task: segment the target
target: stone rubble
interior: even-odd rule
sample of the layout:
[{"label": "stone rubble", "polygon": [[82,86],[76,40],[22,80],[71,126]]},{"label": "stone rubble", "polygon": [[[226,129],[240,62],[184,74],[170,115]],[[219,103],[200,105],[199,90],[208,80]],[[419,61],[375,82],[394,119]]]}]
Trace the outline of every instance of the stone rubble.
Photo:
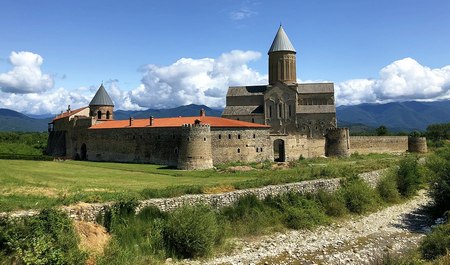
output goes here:
[{"label": "stone rubble", "polygon": [[314,264],[368,264],[387,253],[397,254],[418,246],[421,239],[429,229],[432,222],[423,213],[423,207],[431,201],[424,190],[419,195],[413,199],[402,204],[391,206],[366,216],[354,216],[344,221],[334,223],[328,226],[321,226],[312,231],[307,230],[289,231],[285,233],[280,233],[249,239],[234,239],[234,250],[230,254],[213,258],[209,260],[182,260],[178,264]]}]

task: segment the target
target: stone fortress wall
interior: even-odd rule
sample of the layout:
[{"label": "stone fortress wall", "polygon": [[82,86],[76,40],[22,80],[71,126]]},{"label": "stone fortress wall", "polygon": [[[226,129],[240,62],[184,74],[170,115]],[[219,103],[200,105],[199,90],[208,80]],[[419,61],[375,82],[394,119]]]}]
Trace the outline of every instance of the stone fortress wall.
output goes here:
[{"label": "stone fortress wall", "polygon": [[406,152],[408,149],[408,136],[350,136],[350,153],[368,154],[369,153],[397,153]]}]

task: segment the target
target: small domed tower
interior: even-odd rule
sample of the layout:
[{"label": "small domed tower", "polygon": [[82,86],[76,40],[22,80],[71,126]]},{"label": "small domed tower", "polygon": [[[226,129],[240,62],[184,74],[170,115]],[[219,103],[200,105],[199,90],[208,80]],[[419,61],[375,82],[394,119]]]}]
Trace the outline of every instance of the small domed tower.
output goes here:
[{"label": "small domed tower", "polygon": [[106,91],[103,85],[102,83],[95,95],[91,101],[89,105],[90,111],[90,116],[93,117],[98,120],[111,120],[113,119],[113,115],[114,105],[110,97]]},{"label": "small domed tower", "polygon": [[291,84],[296,83],[296,51],[285,32],[281,24],[268,52],[269,58],[269,84],[271,85],[279,81],[287,84]]},{"label": "small domed tower", "polygon": [[333,157],[337,156],[346,157],[350,155],[349,128],[327,128],[325,136],[325,156],[329,157]]},{"label": "small domed tower", "polygon": [[178,169],[188,170],[192,170],[207,169],[213,168],[212,156],[211,141],[211,136],[210,125],[206,124],[201,124],[199,120],[196,120],[195,124],[186,124],[182,125],[181,140],[179,152],[178,163]]}]

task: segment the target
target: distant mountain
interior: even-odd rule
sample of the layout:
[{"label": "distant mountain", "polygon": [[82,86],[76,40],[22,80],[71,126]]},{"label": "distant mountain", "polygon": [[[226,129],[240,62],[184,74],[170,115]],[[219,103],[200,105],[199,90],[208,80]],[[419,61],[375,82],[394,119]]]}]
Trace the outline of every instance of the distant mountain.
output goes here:
[{"label": "distant mountain", "polygon": [[130,111],[118,110],[114,112],[114,119],[122,120],[123,119],[128,119],[129,117],[138,118],[149,118],[150,116],[162,118],[167,117],[190,116],[198,116],[201,108],[205,110],[207,116],[221,116],[222,110],[212,109],[204,105],[199,105],[191,104],[174,108],[166,109],[151,109],[140,111]]},{"label": "distant mountain", "polygon": [[450,122],[450,100],[445,101],[427,102],[418,102],[414,101],[404,102],[397,102],[382,104],[363,104],[351,106],[341,106],[337,107],[337,113],[338,125],[343,128],[342,124],[362,124],[371,127],[378,127],[384,125],[393,131],[402,131],[425,130],[428,125],[436,123],[443,123]]},{"label": "distant mountain", "polygon": [[[12,110],[6,109],[0,109],[0,131],[46,131],[48,124],[55,116],[54,114],[32,115],[28,116]],[[151,109],[140,111],[130,111],[118,110],[114,112],[114,119],[120,120],[123,119],[128,119],[129,117],[138,118],[147,118],[151,116],[158,117],[167,117],[190,116],[198,116],[201,108],[205,110],[207,116],[221,116],[222,110],[212,109],[204,105],[198,105],[193,104],[169,109]]]},{"label": "distant mountain", "polygon": [[[381,125],[385,125],[391,131],[402,131],[425,130],[428,125],[436,123],[443,123],[450,122],[450,100],[445,101],[429,102],[398,102],[383,104],[363,104],[351,106],[341,106],[337,107],[338,127],[349,127],[352,132],[363,132],[372,131]],[[12,110],[6,109],[0,109],[0,131],[47,131],[47,122],[50,122],[54,115],[48,114],[28,116]],[[140,111],[130,111],[118,110],[114,112],[114,119],[127,119],[131,117],[135,118],[162,117],[197,116],[202,108],[206,110],[206,115],[211,116],[221,116],[222,110],[218,109],[212,109],[204,105],[198,105],[193,104],[169,109],[151,109]]]},{"label": "distant mountain", "polygon": [[21,113],[8,109],[0,109],[0,131],[35,131],[39,132],[43,131],[47,131],[47,124],[52,119],[37,119],[29,117]]}]

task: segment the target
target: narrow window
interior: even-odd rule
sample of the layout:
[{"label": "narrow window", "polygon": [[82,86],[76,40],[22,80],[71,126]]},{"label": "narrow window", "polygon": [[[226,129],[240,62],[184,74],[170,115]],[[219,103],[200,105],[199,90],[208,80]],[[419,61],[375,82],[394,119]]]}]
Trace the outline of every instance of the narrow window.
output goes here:
[{"label": "narrow window", "polygon": [[272,106],[269,106],[269,117],[272,117]]},{"label": "narrow window", "polygon": [[256,136],[257,135],[253,134],[253,138],[256,138]]},{"label": "narrow window", "polygon": [[228,137],[228,139],[231,139],[231,134],[229,134]]},{"label": "narrow window", "polygon": [[292,106],[290,105],[289,104],[288,109],[289,117],[293,116],[292,115]]},{"label": "narrow window", "polygon": [[102,117],[102,112],[99,110],[97,113],[98,120],[99,119],[103,118]]},{"label": "narrow window", "polygon": [[187,141],[190,141],[190,137],[189,138],[188,136]]},{"label": "narrow window", "polygon": [[254,123],[254,118],[252,118],[252,123]]},{"label": "narrow window", "polygon": [[218,138],[221,139],[221,135],[219,133]]},{"label": "narrow window", "polygon": [[241,135],[239,133],[238,135],[238,139],[241,139]]},{"label": "narrow window", "polygon": [[260,148],[256,147],[256,151],[258,154],[259,149]]},{"label": "narrow window", "polygon": [[108,110],[106,113],[106,119],[110,119],[110,113]]},{"label": "narrow window", "polygon": [[240,149],[238,147],[237,152],[238,153],[240,153]]},{"label": "narrow window", "polygon": [[204,137],[204,141],[206,141],[206,137]]},{"label": "narrow window", "polygon": [[262,146],[260,149],[260,152],[264,151],[263,150]]},{"label": "narrow window", "polygon": [[281,102],[278,106],[278,117],[281,118],[282,116],[282,106]]}]

